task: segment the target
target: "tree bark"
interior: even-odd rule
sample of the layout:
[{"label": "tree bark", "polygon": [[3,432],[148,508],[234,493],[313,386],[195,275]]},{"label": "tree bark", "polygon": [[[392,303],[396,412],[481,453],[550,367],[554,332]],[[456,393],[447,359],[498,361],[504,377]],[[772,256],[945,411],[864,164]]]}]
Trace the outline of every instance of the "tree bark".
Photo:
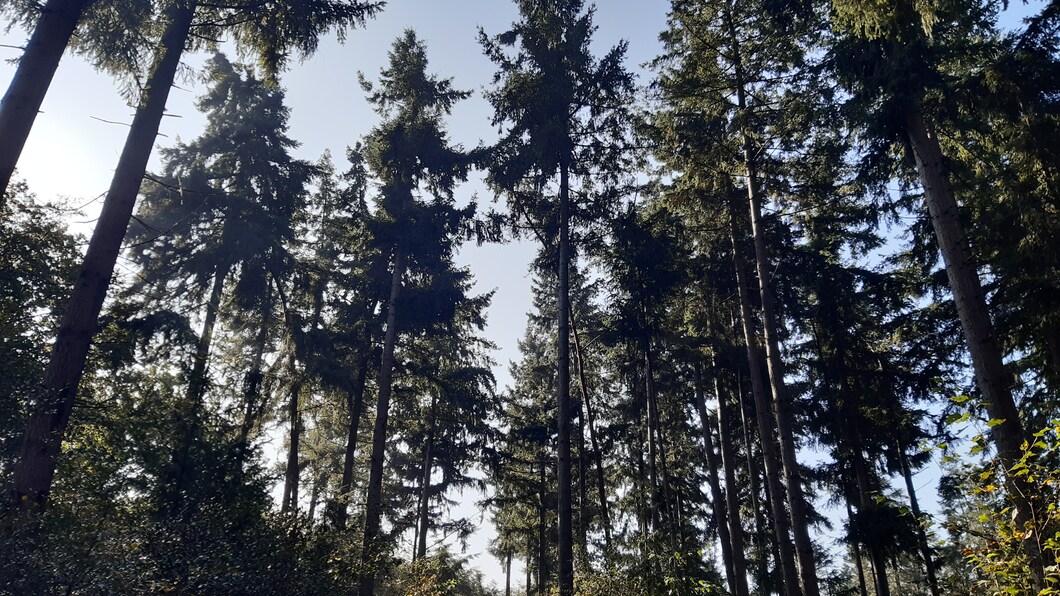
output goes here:
[{"label": "tree bark", "polygon": [[709,417],[702,388],[702,377],[700,364],[695,362],[694,367],[695,378],[694,385],[695,401],[700,420],[704,452],[707,460],[708,482],[711,498],[711,503],[722,551],[722,556],[729,593],[746,596],[746,591],[738,592],[737,581],[734,566],[734,551],[730,534],[725,501],[733,499],[732,494],[723,497],[720,485],[718,470],[720,466],[717,455],[714,451],[709,421]]},{"label": "tree bark", "polygon": [[546,592],[546,587],[548,582],[547,555],[547,542],[546,513],[547,509],[546,494],[547,487],[546,483],[545,460],[543,453],[539,465],[539,484],[538,488],[539,494],[538,515],[538,567],[537,588],[539,595],[544,596]]},{"label": "tree bark", "polygon": [[261,398],[261,388],[263,380],[264,353],[268,342],[269,326],[272,314],[271,285],[269,284],[262,302],[261,323],[254,345],[254,349],[250,369],[245,376],[244,380],[243,395],[244,405],[243,418],[236,441],[239,451],[238,455],[240,468],[249,455],[250,447],[250,435],[257,424],[265,408],[265,400]]},{"label": "tree bark", "polygon": [[747,563],[745,555],[745,537],[741,521],[739,500],[735,472],[737,464],[733,448],[733,432],[731,424],[731,407],[722,391],[718,371],[715,364],[714,387],[718,402],[718,417],[719,447],[724,475],[726,501],[732,546],[734,571],[736,578],[736,596],[746,596],[750,593],[747,581]]},{"label": "tree bark", "polygon": [[288,414],[290,422],[289,439],[289,447],[285,472],[284,495],[281,505],[281,513],[298,513],[298,494],[300,474],[299,457],[300,440],[302,427],[299,405],[300,395],[303,385],[303,376],[297,369],[296,347],[292,346],[292,351],[289,357],[289,367],[291,378],[288,406]]},{"label": "tree bark", "polygon": [[924,119],[917,105],[907,110],[906,127],[923,187],[925,200],[945,266],[950,287],[969,349],[977,383],[990,416],[1005,422],[991,428],[991,435],[1007,467],[1018,461],[1024,433],[1011,392],[1012,378],[1002,361],[1002,354],[992,323],[967,234],[962,223],[959,208],[949,184],[938,139]]},{"label": "tree bark", "polygon": [[730,232],[740,304],[740,313],[754,399],[761,447],[779,557],[778,564],[786,592],[797,591],[801,584],[796,570],[789,523],[782,501],[783,491],[780,480],[782,471],[774,440],[774,422],[766,388],[763,382],[763,365],[753,324],[755,319],[751,303],[749,274],[734,216],[734,205],[730,205],[729,216]]},{"label": "tree bark", "polygon": [[377,403],[370,462],[369,480],[366,496],[364,533],[361,560],[363,571],[359,588],[359,596],[373,596],[375,584],[375,569],[382,557],[382,549],[378,541],[382,515],[382,492],[383,468],[387,438],[388,414],[392,388],[395,349],[397,341],[397,305],[401,292],[405,266],[405,249],[400,240],[395,250],[391,285],[387,308],[387,318],[377,391]]},{"label": "tree bark", "polygon": [[611,525],[602,460],[602,456],[595,429],[594,415],[585,373],[584,355],[580,341],[577,324],[571,311],[571,326],[574,343],[575,362],[577,367],[584,406],[596,471],[597,496],[601,511],[601,521],[603,528],[605,540],[605,549],[610,550],[611,544]]},{"label": "tree bark", "polygon": [[193,463],[191,459],[191,453],[196,437],[200,434],[203,402],[208,383],[207,368],[212,340],[229,265],[224,263],[217,266],[212,282],[202,329],[197,344],[185,398],[178,415],[177,427],[180,441],[173,459],[172,506],[175,511],[180,509],[191,480]]},{"label": "tree bark", "polygon": [[[867,591],[867,586],[860,547],[858,540],[852,540],[851,544],[853,551],[853,556],[858,578],[859,586],[859,592],[860,596],[868,596]],[[848,517],[848,523],[853,522],[853,514],[849,498],[845,496],[846,509]]]},{"label": "tree bark", "polygon": [[746,450],[746,463],[751,495],[751,503],[755,525],[755,541],[757,558],[756,585],[759,592],[769,582],[768,553],[772,551],[766,547],[766,541],[772,544],[774,540],[769,540],[762,508],[760,502],[761,488],[759,482],[758,468],[755,464],[753,441],[744,406],[744,392],[741,374],[738,370],[736,382],[742,435]]},{"label": "tree bark", "polygon": [[662,522],[672,544],[676,530],[675,523],[675,513],[670,492],[670,481],[668,471],[666,449],[663,432],[659,425],[661,421],[654,381],[654,358],[650,338],[646,334],[643,339],[645,366],[645,384],[648,406],[648,423],[649,433],[655,441],[660,475],[658,485],[661,504],[661,516]]},{"label": "tree bark", "polygon": [[557,471],[558,493],[558,578],[559,596],[573,596],[574,575],[573,568],[572,496],[570,440],[570,427],[572,411],[570,403],[569,326],[568,316],[570,311],[569,290],[570,239],[569,234],[570,203],[569,190],[569,165],[564,161],[560,166],[558,296],[557,394],[557,436],[558,466]]},{"label": "tree bark", "polygon": [[0,104],[0,162],[0,198],[5,194],[24,146],[62,56],[75,30],[82,13],[92,4],[93,0],[48,0],[41,8],[40,16],[20,59],[14,76]]},{"label": "tree bark", "polygon": [[159,126],[196,8],[196,0],[188,0],[174,5],[137,112],[133,122],[59,330],[45,375],[40,395],[32,406],[18,461],[14,466],[11,505],[17,511],[43,510],[51,488],[58,456],[75,400],[77,386],[82,376],[90,343],[97,330],[98,318]]},{"label": "tree bark", "polygon": [[348,412],[350,417],[341,480],[335,502],[333,518],[335,526],[341,529],[346,527],[348,516],[349,504],[353,489],[353,475],[356,459],[356,452],[359,424],[363,407],[363,400],[366,384],[370,358],[370,348],[366,343],[359,361],[357,375],[347,397]]},{"label": "tree bark", "polygon": [[427,545],[427,536],[429,521],[429,496],[431,481],[433,447],[435,423],[436,393],[432,391],[432,395],[428,420],[428,431],[424,451],[424,455],[421,478],[421,492],[418,507],[418,540],[415,559],[426,557]]},{"label": "tree bark", "polygon": [[505,596],[511,596],[511,578],[512,556],[512,552],[508,551],[506,554],[505,575]]},{"label": "tree bark", "polygon": [[[870,511],[872,506],[872,498],[871,494],[875,489],[875,483],[871,482],[859,442],[847,431],[847,436],[858,491],[858,512],[863,515]],[[879,544],[873,541],[873,543],[867,544],[871,565],[876,596],[890,596],[890,588],[887,573],[887,559]],[[863,518],[861,523],[866,523]]]},{"label": "tree bark", "polygon": [[[949,183],[942,152],[935,132],[925,120],[918,102],[907,107],[905,126],[924,191],[924,198],[943,259],[951,292],[956,306],[971,358],[977,384],[989,417],[1002,422],[989,430],[1000,459],[1006,470],[1019,461],[1025,434],[1011,390],[1013,378],[1003,363],[1002,351],[992,322],[967,233],[962,222],[959,207]],[[1037,587],[1044,587],[1044,562],[1033,531],[1023,543]],[[1031,520],[1031,506],[1013,483],[1013,479],[1007,477],[1007,489],[1015,504],[1015,520],[1021,528]]]},{"label": "tree bark", "polygon": [[896,450],[910,502],[910,507],[917,525],[918,541],[922,557],[925,565],[926,577],[932,596],[940,596],[940,592],[933,558],[924,527],[924,519],[917,498],[910,466],[905,452],[905,448],[900,439],[896,439],[895,444]]}]

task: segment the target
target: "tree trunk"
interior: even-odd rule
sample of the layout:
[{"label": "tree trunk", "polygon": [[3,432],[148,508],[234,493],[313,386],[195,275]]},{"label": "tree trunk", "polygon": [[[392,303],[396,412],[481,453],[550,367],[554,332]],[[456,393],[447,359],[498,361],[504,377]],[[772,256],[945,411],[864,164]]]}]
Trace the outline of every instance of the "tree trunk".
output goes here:
[{"label": "tree trunk", "polygon": [[731,494],[728,499],[723,497],[720,485],[718,470],[720,466],[713,447],[708,413],[702,388],[702,379],[701,368],[698,362],[694,364],[694,389],[696,405],[700,420],[704,451],[707,461],[708,483],[711,496],[711,503],[722,551],[722,557],[725,570],[726,580],[730,594],[737,594],[737,582],[734,569],[732,542],[727,518],[725,501],[732,499]]},{"label": "tree trunk", "polygon": [[1012,378],[1003,363],[1001,350],[990,318],[984,293],[957,203],[949,184],[944,167],[944,159],[935,134],[923,119],[918,105],[907,110],[906,126],[924,191],[924,197],[943,258],[951,291],[956,305],[971,357],[977,383],[990,416],[1005,421],[991,429],[991,435],[1007,467],[1018,460],[1024,433],[1011,392]]},{"label": "tree trunk", "polygon": [[388,411],[392,392],[392,380],[395,349],[397,341],[397,305],[401,292],[405,266],[405,249],[400,241],[395,250],[391,285],[387,308],[387,318],[377,391],[377,403],[370,460],[369,481],[366,496],[364,533],[361,557],[362,568],[367,570],[362,575],[359,590],[359,596],[373,596],[375,584],[375,569],[382,559],[382,545],[378,544],[382,513],[382,494],[383,468],[387,438]]},{"label": "tree trunk", "polygon": [[421,479],[421,492],[418,507],[418,540],[415,559],[426,557],[427,545],[427,535],[429,524],[429,497],[431,482],[431,475],[433,463],[432,455],[435,427],[435,413],[437,394],[432,391],[428,422],[428,432],[424,449],[424,455]]},{"label": "tree trunk", "polygon": [[69,420],[91,341],[97,330],[98,318],[159,126],[195,11],[196,0],[188,0],[174,6],[128,136],[59,330],[37,402],[29,416],[18,462],[14,465],[11,503],[14,509],[25,512],[44,509],[53,480],[56,461]]},{"label": "tree trunk", "polygon": [[940,596],[940,592],[934,562],[928,542],[924,526],[925,520],[920,509],[913,481],[913,477],[905,451],[904,446],[900,439],[896,439],[895,446],[910,502],[910,507],[916,522],[919,546],[925,566],[927,580],[932,596]]},{"label": "tree trunk", "polygon": [[759,482],[758,468],[755,464],[753,441],[743,402],[744,391],[740,372],[737,370],[737,394],[739,398],[741,427],[743,440],[746,448],[746,463],[751,495],[751,503],[755,524],[755,538],[757,558],[756,583],[759,592],[769,581],[768,556],[767,541],[772,544],[775,540],[769,540],[762,508],[760,501],[761,488]]},{"label": "tree trunk", "polygon": [[0,104],[0,161],[0,197],[4,196],[35,119],[64,52],[82,14],[93,0],[48,0],[41,8],[40,16],[20,59],[14,76]]},{"label": "tree trunk", "polygon": [[578,476],[578,532],[577,536],[579,548],[578,557],[578,562],[582,570],[588,569],[589,565],[588,554],[587,490],[586,479],[585,427],[584,411],[582,402],[577,408]]},{"label": "tree trunk", "polygon": [[357,375],[347,397],[347,404],[349,416],[348,432],[341,481],[335,501],[333,519],[336,527],[342,529],[347,526],[349,504],[353,489],[353,475],[356,459],[356,450],[360,418],[363,408],[363,400],[366,384],[370,358],[370,349],[366,343],[359,361]]},{"label": "tree trunk", "polygon": [[569,331],[569,273],[570,251],[569,224],[569,165],[565,162],[560,165],[558,294],[557,399],[557,436],[558,466],[557,471],[558,493],[558,578],[559,596],[573,596],[573,557],[571,457],[570,450],[570,426],[572,410],[570,400]]},{"label": "tree trunk", "polygon": [[818,596],[819,589],[808,526],[805,501],[801,484],[801,475],[798,467],[793,432],[793,420],[784,384],[784,373],[780,349],[773,291],[771,284],[770,259],[762,219],[762,200],[758,191],[756,166],[749,131],[745,128],[747,109],[741,47],[731,10],[727,10],[724,16],[730,39],[731,57],[734,68],[737,116],[741,123],[741,134],[742,155],[747,177],[746,183],[751,219],[751,227],[755,250],[755,262],[758,279],[767,362],[774,414],[778,432],[795,548],[803,596]]},{"label": "tree trunk", "polygon": [[548,582],[547,555],[547,538],[546,515],[547,508],[546,495],[547,486],[546,481],[545,458],[543,453],[539,465],[539,484],[538,488],[539,494],[538,515],[538,568],[537,587],[539,595],[544,596],[546,592],[546,587]]},{"label": "tree trunk", "polygon": [[661,504],[661,517],[664,529],[667,533],[672,545],[676,528],[674,524],[675,519],[670,492],[670,481],[668,471],[664,434],[660,426],[661,421],[654,383],[654,360],[650,338],[645,336],[643,340],[645,363],[645,384],[648,406],[648,425],[649,433],[656,444],[656,450],[658,457],[658,469],[660,473],[658,486]]},{"label": "tree trunk", "polygon": [[749,592],[747,581],[747,564],[745,554],[745,539],[740,516],[740,506],[735,474],[736,460],[732,446],[731,409],[722,391],[717,367],[713,365],[714,371],[714,388],[718,403],[717,411],[719,438],[719,448],[724,476],[728,526],[732,553],[733,567],[736,583],[734,592],[735,596],[748,596]]},{"label": "tree trunk", "polygon": [[[867,587],[859,541],[855,539],[850,542],[853,550],[853,556],[858,578],[859,586],[859,592],[860,596],[868,596],[867,591]],[[848,523],[853,522],[853,515],[849,497],[844,497],[846,505],[846,509],[848,517]]]},{"label": "tree trunk", "polygon": [[532,545],[532,532],[527,532],[527,553],[525,571],[525,592],[526,596],[531,596],[532,592],[532,577],[533,579],[532,570],[533,570],[531,554],[533,550]]},{"label": "tree trunk", "polygon": [[244,377],[243,392],[244,407],[243,416],[236,442],[239,451],[238,455],[240,468],[250,453],[250,436],[258,422],[265,408],[265,400],[261,398],[261,388],[263,380],[264,352],[268,341],[270,319],[272,315],[271,284],[266,289],[266,293],[262,302],[261,323],[254,345],[254,349],[250,369]]},{"label": "tree trunk", "polygon": [[[872,507],[873,498],[872,494],[876,488],[875,483],[871,482],[859,442],[848,433],[848,440],[852,454],[852,460],[858,492],[858,511],[863,517]],[[890,596],[890,588],[887,573],[887,561],[886,556],[879,544],[874,542],[867,545],[872,569],[875,592],[875,596]],[[866,520],[862,518],[861,522],[864,524]]]},{"label": "tree trunk", "polygon": [[768,373],[773,400],[772,405],[776,420],[795,547],[804,596],[818,596],[819,589],[811,539],[809,535],[806,505],[796,453],[793,427],[794,423],[784,379],[784,371],[780,348],[769,252],[763,223],[761,198],[758,193],[755,168],[752,159],[749,141],[745,141],[744,152],[745,165],[748,176],[747,188],[750,208],[752,233],[755,249],[755,259],[759,288]]},{"label": "tree trunk", "polygon": [[749,272],[738,234],[734,212],[734,205],[730,205],[729,218],[731,240],[740,304],[740,313],[757,418],[762,455],[772,512],[776,543],[779,554],[778,564],[786,593],[797,591],[800,584],[796,570],[787,513],[783,506],[781,480],[782,471],[775,443],[774,427],[769,400],[763,381],[763,365],[753,324],[755,319],[751,305]]},{"label": "tree trunk", "polygon": [[302,426],[299,405],[300,394],[303,386],[303,377],[297,368],[296,348],[292,345],[292,351],[289,357],[289,367],[291,378],[288,406],[288,414],[290,422],[289,447],[285,472],[284,497],[281,506],[281,513],[298,513],[298,494],[300,473],[299,458],[300,441]]},{"label": "tree trunk", "polygon": [[571,311],[571,326],[574,342],[574,351],[584,406],[596,471],[597,496],[601,511],[601,521],[603,528],[605,540],[605,549],[610,550],[611,544],[611,523],[607,498],[602,457],[595,429],[594,415],[585,373],[584,354],[580,342],[577,324]]},{"label": "tree trunk", "polygon": [[202,329],[197,345],[184,402],[179,410],[177,423],[179,442],[173,460],[172,500],[170,504],[175,511],[181,509],[183,497],[187,494],[193,472],[193,463],[191,457],[193,445],[201,431],[203,402],[208,382],[207,368],[212,340],[229,265],[225,263],[217,266],[213,278]]},{"label": "tree trunk", "polygon": [[[1004,468],[1009,469],[1020,460],[1025,433],[1011,391],[1013,379],[1003,362],[1002,351],[991,320],[988,307],[966,231],[962,222],[959,208],[949,183],[940,146],[936,134],[925,120],[917,103],[913,103],[906,111],[906,128],[923,188],[925,200],[945,266],[950,288],[957,310],[971,358],[975,375],[988,415],[1002,422],[991,428],[990,433]],[[1044,562],[1035,537],[1037,532],[1029,532],[1023,544],[1037,587],[1044,587]],[[1012,478],[1007,478],[1007,489],[1016,506],[1015,519],[1021,528],[1032,519],[1031,505],[1021,495]]]},{"label": "tree trunk", "polygon": [[512,557],[512,552],[509,550],[506,554],[505,575],[505,596],[511,596],[511,579]]}]

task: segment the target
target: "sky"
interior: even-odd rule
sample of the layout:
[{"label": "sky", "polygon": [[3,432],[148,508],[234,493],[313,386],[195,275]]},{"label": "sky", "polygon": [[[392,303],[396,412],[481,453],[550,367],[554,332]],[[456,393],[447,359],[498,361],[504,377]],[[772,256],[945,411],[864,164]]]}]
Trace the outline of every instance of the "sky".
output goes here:
[{"label": "sky", "polygon": [[[301,142],[295,156],[315,161],[327,149],[340,169],[344,167],[345,146],[354,144],[378,121],[356,80],[359,71],[373,81],[386,61],[390,44],[408,28],[414,29],[426,45],[432,73],[453,79],[456,88],[475,92],[472,97],[456,106],[449,122],[450,139],[469,147],[495,140],[496,131],[490,122],[492,110],[481,91],[489,87],[495,69],[476,42],[480,28],[490,35],[504,31],[516,17],[515,4],[501,0],[390,0],[383,12],[363,29],[350,31],[343,45],[332,35],[324,39],[315,55],[301,63],[295,62],[281,78],[291,112],[289,136]],[[84,217],[73,218],[74,229],[88,236],[122,148],[133,111],[123,100],[115,83],[79,58],[65,55],[19,162],[19,173],[42,201],[64,196],[74,206],[83,206]],[[529,263],[535,251],[534,243],[528,241],[463,247],[458,260],[475,274],[477,293],[497,290],[488,313],[487,337],[498,346],[496,376],[501,387],[509,383],[508,362],[518,359],[517,342],[522,336],[531,297]],[[646,84],[651,75],[643,65],[659,53],[658,33],[664,29],[669,2],[662,0],[598,0],[594,49],[599,55],[621,40],[628,41],[627,68],[639,75],[639,84]],[[205,88],[192,75],[172,91],[157,146],[170,146],[177,137],[190,140],[200,133],[205,119],[194,109],[194,100]],[[504,582],[501,565],[484,551],[495,534],[487,521],[469,544],[468,554],[477,555],[472,564],[500,585]],[[0,37],[0,85],[5,90],[15,69],[10,61],[17,58],[28,34],[16,28]],[[481,205],[493,199],[477,174],[456,195],[466,200],[475,196]],[[1013,1],[1009,24],[1032,9]],[[457,513],[473,511],[477,496],[467,495]],[[185,56],[193,74],[207,55]],[[524,576],[518,561],[513,566],[513,586]],[[935,479],[927,478],[918,482],[926,496]],[[148,169],[160,170],[156,152]]]},{"label": "sky", "polygon": [[[481,93],[490,86],[495,69],[477,42],[480,27],[490,36],[506,30],[517,16],[516,4],[500,0],[390,0],[381,14],[362,29],[350,31],[341,45],[333,34],[323,40],[315,55],[301,63],[294,62],[281,80],[291,112],[289,135],[301,143],[294,155],[314,161],[329,149],[339,169],[345,166],[345,148],[356,143],[378,121],[357,81],[358,71],[374,81],[385,64],[391,44],[409,27],[426,43],[431,72],[442,77],[452,77],[455,88],[473,91],[473,96],[456,106],[449,121],[450,139],[467,147],[493,141],[498,135],[491,123],[492,109]],[[115,82],[69,52],[62,60],[20,160],[18,173],[42,202],[65,196],[71,206],[84,206],[84,216],[73,218],[72,228],[89,236],[126,136],[133,111],[122,98]],[[529,264],[536,250],[532,241],[463,247],[457,261],[474,272],[478,294],[496,290],[488,315],[487,338],[497,345],[495,374],[501,389],[510,381],[508,362],[518,359],[517,342],[522,336],[531,302]],[[665,0],[601,0],[597,7],[594,49],[599,55],[621,40],[628,40],[627,68],[636,73],[659,52],[658,34],[664,27],[668,4]],[[206,87],[191,77],[172,90],[156,147],[171,146],[178,137],[188,142],[200,134],[205,120],[194,107],[195,100]],[[467,553],[478,556],[471,563],[499,585],[503,584],[503,567],[484,550],[495,534],[485,519],[481,531],[472,537]],[[0,37],[0,88],[6,89],[15,70],[11,60],[17,58],[28,34],[17,28]],[[493,198],[478,175],[458,190],[456,197],[488,204]],[[455,514],[472,513],[479,496],[467,494]],[[202,54],[186,56],[184,62],[194,70],[209,56]],[[513,586],[524,576],[519,561],[513,562]],[[148,170],[161,170],[156,151]],[[646,73],[639,77],[642,84],[649,80]]]}]

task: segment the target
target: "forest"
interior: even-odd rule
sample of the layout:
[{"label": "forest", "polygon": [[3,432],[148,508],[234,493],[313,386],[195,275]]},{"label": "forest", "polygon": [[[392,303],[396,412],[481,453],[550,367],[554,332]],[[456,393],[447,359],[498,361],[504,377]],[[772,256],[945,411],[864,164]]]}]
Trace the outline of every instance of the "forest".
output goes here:
[{"label": "forest", "polygon": [[[349,140],[342,156],[298,157],[283,77],[335,37],[353,39],[393,7],[376,0],[0,0],[6,23],[27,35],[0,111],[0,594],[356,594],[360,596],[909,595],[1060,595],[1060,4],[1053,0],[1020,5],[1026,16],[1006,25],[1007,0],[660,0],[659,51],[637,77],[625,42],[600,44],[596,7],[582,0],[516,0],[507,28],[478,27],[477,49],[494,74],[484,89],[464,89],[429,59],[436,49],[411,27],[379,51],[385,67],[352,75],[374,112],[364,137]],[[16,168],[63,54],[80,56],[119,87],[133,109],[98,216],[87,229],[71,226],[71,206],[37,192]],[[530,302],[515,362],[499,362],[489,312],[497,296],[458,255],[516,242],[532,246]],[[190,78],[204,127],[191,139],[160,135],[170,95]],[[453,140],[453,112],[476,95],[492,109],[478,116],[498,137],[471,147]],[[471,556],[467,541],[488,531],[488,554]],[[499,562],[501,574],[483,573],[483,556]],[[465,192],[476,175],[488,192]]]}]

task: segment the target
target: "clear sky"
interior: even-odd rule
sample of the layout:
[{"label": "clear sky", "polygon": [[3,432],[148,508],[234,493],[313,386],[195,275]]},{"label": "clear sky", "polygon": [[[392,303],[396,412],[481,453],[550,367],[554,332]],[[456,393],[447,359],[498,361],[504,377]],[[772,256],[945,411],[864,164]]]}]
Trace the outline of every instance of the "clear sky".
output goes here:
[{"label": "clear sky", "polygon": [[[363,29],[351,32],[342,46],[332,36],[322,43],[316,55],[302,64],[294,63],[282,79],[291,111],[290,135],[302,143],[296,155],[313,161],[329,148],[339,168],[343,167],[346,145],[352,145],[378,121],[356,81],[359,70],[373,81],[385,62],[391,42],[407,28],[413,28],[426,43],[432,72],[454,78],[455,87],[474,91],[476,95],[456,107],[449,124],[451,139],[470,147],[496,138],[490,119],[492,111],[480,92],[489,85],[495,69],[476,43],[479,26],[491,35],[502,31],[516,18],[515,4],[502,0],[391,0],[381,15]],[[19,173],[43,201],[65,195],[73,205],[83,205],[106,191],[127,131],[125,124],[131,120],[132,109],[121,99],[113,82],[76,57],[65,56],[20,160]],[[459,260],[470,267],[477,279],[477,291],[497,290],[489,314],[488,338],[498,345],[496,377],[502,386],[509,381],[507,362],[518,358],[516,343],[522,333],[530,303],[528,267],[535,246],[525,243],[464,247]],[[623,38],[629,42],[627,68],[641,74],[640,84],[649,78],[642,65],[659,53],[658,33],[664,28],[669,3],[664,0],[598,0],[596,48],[600,53]],[[189,141],[199,134],[204,121],[192,104],[204,87],[192,78],[173,91],[157,145],[169,146],[177,135]],[[5,90],[14,71],[8,60],[19,57],[20,50],[0,46],[0,85]],[[503,582],[500,564],[484,553],[473,562],[490,578]],[[100,206],[98,201],[87,205],[75,228],[87,235]],[[481,203],[492,199],[477,177],[460,189],[464,198],[476,193]],[[470,544],[469,553],[483,553],[493,534],[487,523]],[[19,46],[25,42],[26,32],[16,29],[0,37],[0,44]],[[201,65],[204,55],[186,57],[189,67]],[[1023,3],[1013,2],[1013,12],[1031,12]],[[469,495],[461,509],[471,509],[476,496]],[[524,575],[516,562],[513,584]],[[158,169],[158,158],[153,158],[150,169]]]}]

